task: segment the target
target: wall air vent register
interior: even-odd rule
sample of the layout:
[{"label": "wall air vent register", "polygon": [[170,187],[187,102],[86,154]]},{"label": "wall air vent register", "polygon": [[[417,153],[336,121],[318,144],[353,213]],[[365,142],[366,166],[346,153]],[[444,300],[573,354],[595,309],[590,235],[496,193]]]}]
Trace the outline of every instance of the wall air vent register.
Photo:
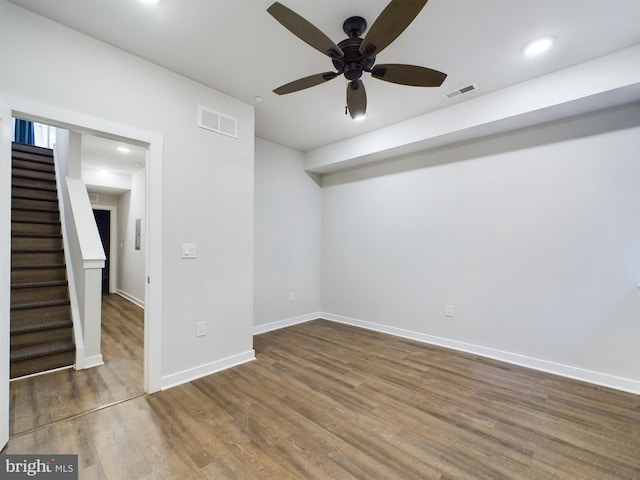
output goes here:
[{"label": "wall air vent register", "polygon": [[235,138],[238,138],[238,124],[237,119],[203,107],[199,105],[198,110],[198,127],[221,134]]},{"label": "wall air vent register", "polygon": [[452,99],[461,95],[463,95],[477,90],[478,88],[477,84],[473,83],[471,84],[444,94],[445,99]]}]

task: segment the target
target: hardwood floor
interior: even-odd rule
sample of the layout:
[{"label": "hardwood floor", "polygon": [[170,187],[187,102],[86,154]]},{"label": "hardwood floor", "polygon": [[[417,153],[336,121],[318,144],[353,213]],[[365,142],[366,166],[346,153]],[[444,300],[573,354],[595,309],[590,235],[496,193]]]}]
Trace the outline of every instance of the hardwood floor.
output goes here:
[{"label": "hardwood floor", "polygon": [[326,321],[319,320],[255,337],[256,361],[152,395],[147,395],[12,438],[5,453],[79,453],[80,479],[354,479],[595,479],[640,479],[640,397],[449,350]]},{"label": "hardwood floor", "polygon": [[102,302],[102,349],[104,366],[78,371],[68,369],[13,381],[10,385],[10,435],[15,435],[108,405],[144,394],[143,376],[144,334],[144,314],[142,309],[134,304],[115,294],[104,295]]}]

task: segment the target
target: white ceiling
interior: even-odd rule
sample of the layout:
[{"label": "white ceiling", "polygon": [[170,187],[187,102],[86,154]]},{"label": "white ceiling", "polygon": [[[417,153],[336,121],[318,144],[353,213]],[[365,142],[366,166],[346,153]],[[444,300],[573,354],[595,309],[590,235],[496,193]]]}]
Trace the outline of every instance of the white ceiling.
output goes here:
[{"label": "white ceiling", "polygon": [[[109,170],[110,172],[130,175],[144,166],[146,161],[146,148],[139,146],[96,136],[87,134],[83,134],[81,143],[82,159],[82,167],[95,170]],[[127,148],[129,152],[123,152],[118,150],[119,147]]]},{"label": "white ceiling", "polygon": [[[442,87],[433,89],[401,86],[383,82],[365,75],[364,80],[368,96],[368,116],[364,122],[355,122],[344,112],[345,80],[339,78],[307,90],[283,96],[272,94],[273,89],[298,78],[332,69],[330,60],[295,37],[265,11],[273,0],[161,0],[155,7],[136,0],[10,0],[19,5],[256,106],[256,136],[305,151],[411,118],[592,59],[640,43],[640,0],[430,0],[417,18],[401,36],[378,57],[379,63],[408,63],[437,69],[449,75]],[[284,4],[313,23],[337,43],[345,38],[341,25],[348,16],[361,15],[371,24],[389,1],[385,0],[327,0],[315,2],[304,0],[281,0]],[[526,58],[521,54],[524,43],[543,35],[556,36],[554,48],[543,57]],[[443,93],[477,82],[478,91],[454,100],[445,100]],[[254,96],[263,96],[264,102],[254,103]]]},{"label": "white ceiling", "polygon": [[[145,167],[147,151],[145,147],[130,144],[120,141],[109,139],[88,134],[82,134],[81,148],[82,168],[82,177],[90,193],[119,195],[131,189],[131,174]],[[128,152],[118,151],[119,147],[127,148]]]}]

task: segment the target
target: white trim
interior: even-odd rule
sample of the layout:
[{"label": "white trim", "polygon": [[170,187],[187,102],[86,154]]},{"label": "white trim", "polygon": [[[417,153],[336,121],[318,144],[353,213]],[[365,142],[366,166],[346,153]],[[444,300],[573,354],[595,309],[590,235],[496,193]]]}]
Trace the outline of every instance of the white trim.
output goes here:
[{"label": "white trim", "polygon": [[77,294],[76,283],[72,264],[67,230],[66,211],[64,198],[68,196],[67,188],[60,171],[59,156],[60,156],[58,147],[54,144],[54,167],[56,183],[58,207],[61,229],[62,239],[65,261],[69,297],[75,347],[75,360],[74,369],[81,370],[85,368],[85,360],[84,335]]},{"label": "white trim", "polygon": [[60,367],[53,369],[42,371],[36,372],[31,374],[18,377],[14,378],[11,378],[9,383],[13,383],[14,381],[18,381],[26,379],[40,376],[55,372],[67,370],[75,368],[72,366],[62,366],[64,367]]},{"label": "white trim", "polygon": [[90,357],[85,357],[84,360],[84,369],[86,369],[100,366],[105,364],[104,363],[102,354],[100,354]]},{"label": "white trim", "polygon": [[224,370],[250,362],[255,360],[255,352],[252,348],[252,350],[203,365],[165,376],[162,379],[162,390],[168,389],[218,372]]},{"label": "white trim", "polygon": [[[85,351],[83,343],[79,343],[80,341],[83,342],[82,335],[76,334],[77,329],[76,329],[74,324],[74,337],[76,357],[73,367],[76,370],[81,370],[85,369]],[[71,307],[72,314],[72,318],[79,318],[79,314],[78,314],[76,309],[74,314],[74,309],[75,308]]]},{"label": "white trim", "polygon": [[[75,237],[77,238],[84,269],[103,269],[106,258],[87,192],[86,186],[82,180],[66,176],[64,180],[66,184],[66,190],[69,202],[68,206],[70,210],[67,214],[75,227]],[[61,177],[60,182],[64,181]]]},{"label": "white trim", "polygon": [[10,372],[10,287],[11,231],[10,214],[6,213],[11,211],[11,138],[13,126],[11,112],[9,107],[0,97],[0,250],[0,385],[0,449],[4,448],[9,439],[9,414],[10,392],[9,382]]},{"label": "white trim", "polygon": [[105,259],[88,259],[83,261],[83,267],[85,270],[90,269],[97,269],[102,270],[104,267],[105,263]]},{"label": "white trim", "polygon": [[113,293],[115,293],[121,296],[132,303],[142,308],[143,310],[145,307],[145,302],[133,296],[122,290],[118,289]]},{"label": "white trim", "polygon": [[147,198],[146,212],[147,222],[147,280],[146,292],[145,325],[144,384],[146,393],[152,393],[161,389],[162,385],[161,359],[162,295],[162,233],[163,138],[161,134],[53,106],[31,99],[0,93],[0,104],[5,105],[15,114],[23,118],[58,126],[77,132],[98,133],[130,142],[147,146],[147,160],[146,164],[147,186],[146,192]]},{"label": "white trim", "polygon": [[323,313],[321,318],[335,322],[363,328],[420,342],[439,346],[498,360],[544,372],[590,383],[635,394],[640,394],[640,381],[624,378],[549,361],[481,346],[407,330],[328,313]]},{"label": "white trim", "polygon": [[163,209],[163,138],[160,134],[151,135],[147,150],[145,189],[146,201],[145,209],[146,227],[145,241],[146,245],[146,278],[144,324],[144,345],[145,357],[144,361],[145,391],[149,394],[162,389],[162,353],[161,349],[162,307],[163,229],[162,219]]},{"label": "white trim", "polygon": [[318,312],[299,316],[291,318],[256,326],[253,327],[253,335],[257,335],[271,331],[280,329],[314,320],[322,318],[323,314]]}]

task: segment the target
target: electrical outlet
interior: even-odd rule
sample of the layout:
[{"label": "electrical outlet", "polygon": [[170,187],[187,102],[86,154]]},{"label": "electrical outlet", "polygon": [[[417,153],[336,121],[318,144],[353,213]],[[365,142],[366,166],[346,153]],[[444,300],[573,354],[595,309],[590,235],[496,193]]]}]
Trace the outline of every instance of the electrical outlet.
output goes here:
[{"label": "electrical outlet", "polygon": [[454,316],[453,307],[454,309],[453,305],[450,304],[446,304],[445,307],[445,316],[449,317],[453,317]]},{"label": "electrical outlet", "polygon": [[205,336],[206,334],[206,322],[202,321],[197,323],[197,334],[196,332],[197,337]]},{"label": "electrical outlet", "polygon": [[182,253],[182,258],[185,259],[192,259],[197,257],[197,245],[194,243],[183,243],[181,247]]}]

